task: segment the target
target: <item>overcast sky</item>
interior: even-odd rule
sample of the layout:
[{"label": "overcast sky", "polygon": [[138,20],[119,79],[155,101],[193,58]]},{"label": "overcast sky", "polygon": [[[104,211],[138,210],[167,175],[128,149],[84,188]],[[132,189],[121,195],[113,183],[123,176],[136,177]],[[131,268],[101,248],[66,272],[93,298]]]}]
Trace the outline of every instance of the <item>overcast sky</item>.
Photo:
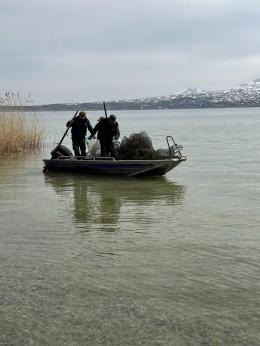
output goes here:
[{"label": "overcast sky", "polygon": [[0,92],[10,91],[18,91],[23,94],[31,93],[37,104],[63,102],[79,102],[101,100],[111,100],[149,96],[170,95],[189,87],[212,89],[228,88],[237,86],[260,76],[260,0],[254,0],[43,0],[0,0],[0,60]]}]

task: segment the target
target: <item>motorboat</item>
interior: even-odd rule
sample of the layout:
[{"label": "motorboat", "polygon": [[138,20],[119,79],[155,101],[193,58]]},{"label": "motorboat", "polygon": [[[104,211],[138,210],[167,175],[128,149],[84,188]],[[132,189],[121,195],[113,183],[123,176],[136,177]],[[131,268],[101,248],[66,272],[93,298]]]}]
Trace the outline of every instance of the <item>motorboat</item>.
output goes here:
[{"label": "motorboat", "polygon": [[171,136],[167,136],[166,139],[168,145],[168,149],[162,149],[157,159],[122,160],[111,157],[105,157],[93,156],[88,154],[84,157],[79,156],[75,157],[68,148],[61,146],[54,152],[57,154],[49,159],[44,159],[44,171],[54,171],[58,172],[65,171],[96,175],[123,176],[131,177],[142,176],[157,176],[164,175],[171,170],[176,167],[182,162],[186,160],[186,157],[182,155],[181,150],[182,150],[182,146],[176,144],[174,140]]}]

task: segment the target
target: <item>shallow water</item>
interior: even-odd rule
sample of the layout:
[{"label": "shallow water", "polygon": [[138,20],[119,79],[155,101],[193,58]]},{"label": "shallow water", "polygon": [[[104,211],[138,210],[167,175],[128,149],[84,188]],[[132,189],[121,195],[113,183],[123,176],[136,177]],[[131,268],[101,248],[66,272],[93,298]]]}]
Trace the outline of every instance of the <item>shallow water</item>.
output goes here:
[{"label": "shallow water", "polygon": [[[212,110],[117,111],[122,135],[146,130],[153,139],[155,147],[165,146],[165,136],[172,134],[189,159],[164,177],[141,179],[112,178],[65,174],[42,174],[42,158],[48,156],[49,147],[42,152],[2,160],[0,168],[0,277],[1,281],[0,306],[0,345],[260,345],[260,263],[259,208],[260,186],[259,147],[260,120],[259,109],[220,109]],[[46,126],[48,144],[52,144],[62,136],[65,122],[74,114],[57,112],[39,114]],[[94,125],[100,113],[90,112],[89,117]],[[70,145],[68,136],[64,143]]]}]

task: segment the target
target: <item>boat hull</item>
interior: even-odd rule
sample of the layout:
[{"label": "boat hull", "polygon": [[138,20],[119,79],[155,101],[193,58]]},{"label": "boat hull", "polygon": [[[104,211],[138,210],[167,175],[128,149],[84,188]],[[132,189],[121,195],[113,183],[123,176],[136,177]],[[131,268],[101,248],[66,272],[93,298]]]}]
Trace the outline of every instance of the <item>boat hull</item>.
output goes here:
[{"label": "boat hull", "polygon": [[86,159],[78,160],[74,158],[68,159],[55,159],[43,160],[48,170],[55,171],[60,171],[77,172],[87,174],[99,175],[126,176],[138,176],[161,175],[165,174],[177,166],[183,160],[175,159],[153,160],[94,160]]}]

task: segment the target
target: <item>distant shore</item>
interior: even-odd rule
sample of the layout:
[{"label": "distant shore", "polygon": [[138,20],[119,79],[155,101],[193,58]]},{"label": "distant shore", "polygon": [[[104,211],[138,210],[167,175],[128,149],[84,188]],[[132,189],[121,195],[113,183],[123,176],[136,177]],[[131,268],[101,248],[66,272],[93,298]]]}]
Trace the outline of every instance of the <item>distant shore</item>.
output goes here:
[{"label": "distant shore", "polygon": [[[112,102],[106,102],[107,109],[111,111],[126,110],[159,110],[166,109],[164,110],[177,109],[200,109],[235,108],[253,108],[260,107],[260,103],[246,104],[232,104],[234,105],[226,104],[218,104],[210,105],[212,104],[198,105],[176,105],[161,107],[163,106],[155,106],[145,104],[141,106],[139,105],[130,105],[132,106],[121,104],[123,105],[117,104],[116,105]],[[0,107],[0,111],[10,112],[17,111],[35,112],[60,111],[73,111],[76,109],[83,109],[87,111],[103,111],[103,103],[94,104],[90,104],[80,103],[78,104],[69,105],[63,104],[58,104],[27,106],[19,107],[21,106],[7,107]]]},{"label": "distant shore", "polygon": [[[169,109],[194,109],[217,108],[235,108],[256,107],[260,107],[260,83],[256,83],[253,83],[237,88],[225,90],[205,91],[202,90],[189,88],[179,93],[170,95],[151,97],[106,101],[107,110],[146,110]],[[98,111],[103,110],[103,102],[99,101],[93,102],[84,102],[60,103],[36,105],[34,104],[23,106],[20,104],[13,105],[15,104],[2,105],[5,111],[13,110],[34,111],[73,111],[76,109],[83,109],[89,111]]]}]

